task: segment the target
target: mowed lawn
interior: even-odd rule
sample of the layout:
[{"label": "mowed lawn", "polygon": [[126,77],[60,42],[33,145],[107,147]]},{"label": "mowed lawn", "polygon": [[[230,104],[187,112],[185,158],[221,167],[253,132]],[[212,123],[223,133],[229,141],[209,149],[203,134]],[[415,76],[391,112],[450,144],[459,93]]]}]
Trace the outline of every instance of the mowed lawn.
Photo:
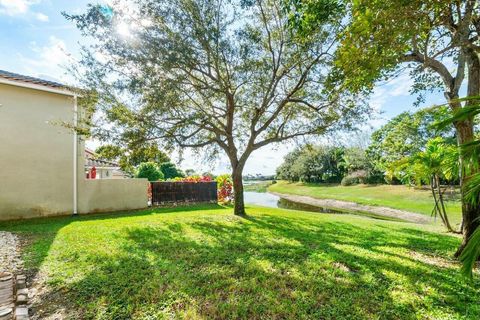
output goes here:
[{"label": "mowed lawn", "polygon": [[[335,184],[290,183],[285,181],[280,181],[268,187],[269,191],[288,194],[292,194],[308,196],[316,198],[331,199],[350,201],[362,204],[378,206],[384,206],[423,214],[427,215],[431,215],[434,204],[434,201],[430,191],[418,189],[402,185],[363,185],[343,186]],[[456,200],[446,201],[446,209],[450,219],[453,223],[458,224],[461,222],[461,206],[460,201]]]},{"label": "mowed lawn", "polygon": [[234,217],[231,208],[209,205],[186,208],[158,209],[133,213],[58,218],[13,222],[0,224],[0,230],[14,231],[28,241],[24,251],[27,267],[39,271],[40,279],[44,279],[50,290],[39,296],[45,300],[42,317],[46,317],[55,304],[65,306],[69,316],[76,319],[170,319],[174,318],[197,319],[480,319],[480,282],[476,273],[474,281],[463,278],[451,258],[460,241],[457,237],[435,231],[433,226],[418,226],[406,223],[383,221],[348,215],[332,215],[253,207],[248,208],[249,218]]}]

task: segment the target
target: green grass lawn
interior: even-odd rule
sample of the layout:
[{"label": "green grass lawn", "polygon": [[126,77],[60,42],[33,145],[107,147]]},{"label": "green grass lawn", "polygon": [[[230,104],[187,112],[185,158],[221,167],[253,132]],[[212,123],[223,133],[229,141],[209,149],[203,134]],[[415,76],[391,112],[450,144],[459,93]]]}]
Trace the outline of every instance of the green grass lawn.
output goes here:
[{"label": "green grass lawn", "polygon": [[[284,181],[280,181],[270,186],[268,190],[274,192],[301,195],[317,198],[325,198],[350,201],[368,205],[383,206],[429,215],[431,214],[434,202],[430,192],[426,190],[421,190],[401,185],[363,185],[345,186],[330,184],[319,184],[291,183]],[[447,212],[452,222],[458,225],[461,221],[461,205],[459,201],[447,201],[446,206]]]},{"label": "green grass lawn", "polygon": [[418,226],[406,223],[383,221],[348,215],[332,215],[254,207],[248,208],[249,218],[234,217],[231,208],[210,205],[186,208],[162,209],[132,213],[58,218],[2,223],[0,229],[15,232],[27,239],[24,255],[28,269],[37,270],[51,290],[42,295],[46,303],[44,314],[57,302],[76,312],[74,318],[97,319],[344,319],[480,319],[480,282],[477,274],[475,280],[467,280],[459,274],[458,266],[450,259],[459,243],[459,238],[439,232],[432,226]]}]

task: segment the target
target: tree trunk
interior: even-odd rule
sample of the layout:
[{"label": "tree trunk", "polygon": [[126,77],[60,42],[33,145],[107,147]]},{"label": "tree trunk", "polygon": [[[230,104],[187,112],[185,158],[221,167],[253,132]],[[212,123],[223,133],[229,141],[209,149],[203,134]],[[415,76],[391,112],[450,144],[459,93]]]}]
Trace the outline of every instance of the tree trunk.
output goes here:
[{"label": "tree trunk", "polygon": [[441,189],[440,180],[438,176],[439,175],[435,175],[436,187],[437,187],[438,195],[439,202],[441,206],[440,208],[444,217],[445,225],[447,228],[449,232],[455,232],[450,223],[448,217],[445,207],[444,203],[443,196]]},{"label": "tree trunk", "polygon": [[[478,219],[480,216],[480,206],[478,202],[472,203],[464,200],[466,179],[467,179],[464,168],[464,160],[462,156],[460,156],[460,166],[461,170],[460,175],[460,183],[462,202],[462,228],[463,238],[462,243],[455,254],[456,258],[460,255],[468,240],[480,223]],[[457,135],[458,144],[460,145],[471,141],[474,139],[473,122],[469,120],[462,121],[455,124]]]},{"label": "tree trunk", "polygon": [[431,190],[433,199],[434,199],[434,208],[432,214],[435,212],[435,216],[439,215],[441,219],[443,224],[446,225],[446,222],[439,207],[437,197],[435,191],[435,183],[436,181],[433,175],[432,174],[430,181]]},{"label": "tree trunk", "polygon": [[243,170],[239,169],[234,169],[232,172],[232,176],[234,192],[234,214],[240,216],[244,216],[246,215],[244,202],[244,193],[242,175]]},{"label": "tree trunk", "polygon": [[[467,202],[464,200],[466,177],[465,171],[463,168],[464,160],[461,154],[460,157],[460,166],[461,170],[460,175],[460,182],[462,201],[462,228],[463,238],[462,243],[455,254],[456,257],[460,256],[468,240],[475,230],[480,224],[480,206],[479,201],[471,202]],[[474,51],[470,50],[467,55],[468,77],[467,96],[470,97],[478,96],[480,93],[480,59]],[[456,123],[455,124],[457,135],[457,140],[459,145],[472,141],[474,138],[474,122],[470,119]],[[480,101],[471,100],[466,102],[466,106],[476,104]]]}]

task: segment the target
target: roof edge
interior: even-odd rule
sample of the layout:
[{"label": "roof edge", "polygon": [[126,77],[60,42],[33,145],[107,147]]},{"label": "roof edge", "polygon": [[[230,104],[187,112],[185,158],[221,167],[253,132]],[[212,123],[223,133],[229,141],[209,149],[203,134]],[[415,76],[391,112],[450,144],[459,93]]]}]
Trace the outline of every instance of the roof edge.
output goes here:
[{"label": "roof edge", "polygon": [[65,88],[58,88],[50,87],[45,85],[37,84],[19,80],[13,80],[1,77],[0,78],[0,84],[5,84],[20,87],[47,92],[63,95],[75,97],[75,96],[79,96],[81,95]]}]

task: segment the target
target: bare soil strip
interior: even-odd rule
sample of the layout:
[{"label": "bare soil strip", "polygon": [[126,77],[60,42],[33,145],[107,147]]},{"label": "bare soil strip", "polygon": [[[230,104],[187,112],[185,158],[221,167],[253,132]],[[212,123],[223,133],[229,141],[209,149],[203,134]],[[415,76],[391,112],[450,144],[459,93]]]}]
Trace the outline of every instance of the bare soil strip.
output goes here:
[{"label": "bare soil strip", "polygon": [[388,218],[398,219],[414,223],[425,224],[429,223],[433,220],[425,215],[387,207],[364,205],[353,202],[330,199],[319,199],[307,196],[294,195],[272,192],[271,193],[290,201],[325,208],[336,210],[371,214]]}]

